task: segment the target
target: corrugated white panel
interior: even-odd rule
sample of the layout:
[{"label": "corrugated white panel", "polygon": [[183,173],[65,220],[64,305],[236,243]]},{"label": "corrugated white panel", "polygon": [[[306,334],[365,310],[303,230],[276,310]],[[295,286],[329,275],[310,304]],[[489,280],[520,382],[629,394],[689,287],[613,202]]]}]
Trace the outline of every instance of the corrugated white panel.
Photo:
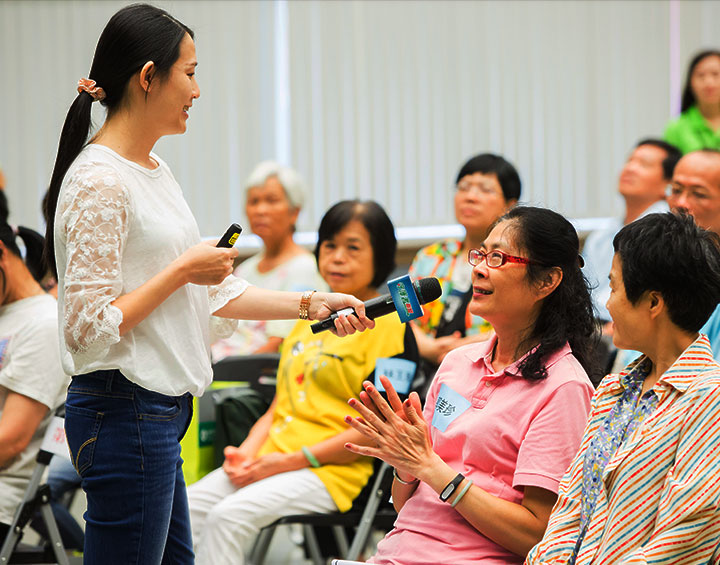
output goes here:
[{"label": "corrugated white panel", "polygon": [[[386,206],[399,226],[452,223],[451,189],[457,169],[466,157],[483,150],[503,153],[519,167],[524,183],[524,200],[553,207],[573,217],[611,216],[620,210],[615,193],[616,175],[630,147],[641,137],[660,135],[668,115],[668,12],[666,3],[582,2],[289,2],[290,68],[303,68],[311,57],[311,79],[296,71],[291,78],[293,161],[304,171],[319,194],[338,198],[352,196],[374,197]],[[307,130],[306,100],[314,100],[312,121],[317,127]],[[348,90],[348,71],[355,77],[354,90]],[[313,205],[318,214],[327,201]]]},{"label": "corrugated white panel", "polygon": [[[158,2],[196,31],[201,97],[192,110],[187,134],[161,140],[156,150],[171,164],[205,235],[218,234],[232,220],[243,220],[241,182],[258,160],[278,157],[291,163],[307,178],[311,191],[298,228],[312,231],[329,205],[342,198],[373,198],[384,204],[399,227],[453,224],[452,186],[458,167],[468,156],[484,150],[503,153],[520,168],[526,201],[550,206],[576,218],[601,218],[619,213],[622,202],[615,196],[616,176],[632,144],[641,137],[660,134],[669,116],[671,5],[678,15],[676,26],[683,75],[688,56],[700,47],[717,44],[714,23],[720,20],[720,2],[517,1],[493,2],[362,1],[206,2]],[[0,0],[0,161],[7,174],[14,222],[40,226],[39,203],[49,179],[60,129],[80,77],[87,75],[97,37],[111,15],[127,1],[18,1]]]},{"label": "corrugated white panel", "polygon": [[[274,71],[276,65],[274,4],[267,2],[209,2],[156,2],[194,30],[199,63],[197,74],[202,96],[192,107],[187,134],[162,139],[155,149],[169,164],[180,183],[204,233],[220,234],[230,221],[243,218],[244,197],[240,185],[256,162],[276,156],[275,110],[278,102]],[[129,2],[0,1],[0,66],[3,76],[0,91],[0,162],[6,172],[14,222],[34,226],[41,225],[39,207],[51,173],[60,132],[68,108],[75,96],[77,80],[88,74],[96,42],[110,15]],[[103,114],[98,103],[96,122],[101,123]]]}]

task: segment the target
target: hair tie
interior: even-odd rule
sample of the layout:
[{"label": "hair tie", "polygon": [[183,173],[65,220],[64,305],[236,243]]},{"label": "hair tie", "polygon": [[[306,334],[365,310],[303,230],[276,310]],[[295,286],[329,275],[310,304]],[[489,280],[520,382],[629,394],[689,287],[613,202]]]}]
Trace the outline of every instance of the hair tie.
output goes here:
[{"label": "hair tie", "polygon": [[94,101],[99,101],[103,100],[106,96],[105,91],[100,87],[96,86],[96,81],[84,78],[78,80],[78,85],[77,89],[78,93],[86,92],[92,97]]}]

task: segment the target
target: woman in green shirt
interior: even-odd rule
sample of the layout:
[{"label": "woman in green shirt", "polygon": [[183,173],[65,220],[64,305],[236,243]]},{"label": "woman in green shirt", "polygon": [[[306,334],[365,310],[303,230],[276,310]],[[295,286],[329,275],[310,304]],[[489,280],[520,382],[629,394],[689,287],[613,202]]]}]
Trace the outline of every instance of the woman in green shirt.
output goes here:
[{"label": "woman in green shirt", "polygon": [[689,67],[681,105],[681,115],[667,125],[664,136],[666,141],[674,145],[684,153],[705,148],[720,149],[720,50],[708,50],[698,53],[692,60]]}]

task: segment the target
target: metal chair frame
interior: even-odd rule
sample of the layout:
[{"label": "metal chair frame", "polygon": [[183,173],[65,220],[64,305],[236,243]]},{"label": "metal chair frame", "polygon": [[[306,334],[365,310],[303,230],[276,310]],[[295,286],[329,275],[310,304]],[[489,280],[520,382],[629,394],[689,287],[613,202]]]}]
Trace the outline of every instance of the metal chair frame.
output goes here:
[{"label": "metal chair frame", "polygon": [[[8,533],[0,549],[0,565],[13,564],[57,563],[59,565],[70,565],[71,561],[65,551],[60,535],[50,504],[50,490],[47,484],[41,484],[43,475],[53,456],[52,452],[41,448],[36,458],[36,465],[21,502],[16,511]],[[47,548],[32,546],[24,547],[20,545],[24,528],[35,515],[39,511],[45,522],[48,532],[52,557],[48,553]],[[57,410],[55,416],[64,418],[64,406]],[[46,439],[54,430],[53,426],[49,426],[46,435]]]},{"label": "metal chair frame", "polygon": [[[326,562],[314,531],[313,526],[327,526],[331,527],[342,558],[348,560],[357,560],[366,547],[373,528],[381,521],[385,522],[384,529],[390,529],[396,516],[394,509],[386,511],[380,508],[381,504],[389,499],[392,480],[391,466],[381,461],[372,477],[367,500],[361,511],[352,509],[345,513],[312,514],[287,516],[262,529],[255,542],[249,556],[249,565],[263,565],[271,542],[277,527],[281,525],[294,524],[301,524],[311,559],[315,565],[322,565]],[[357,527],[351,542],[347,539],[345,530],[347,526]]]}]

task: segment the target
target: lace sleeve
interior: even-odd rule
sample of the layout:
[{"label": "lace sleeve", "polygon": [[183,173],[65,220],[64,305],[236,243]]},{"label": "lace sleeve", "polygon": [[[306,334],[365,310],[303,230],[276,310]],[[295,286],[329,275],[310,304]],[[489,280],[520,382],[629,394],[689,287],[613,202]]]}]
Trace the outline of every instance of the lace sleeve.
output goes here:
[{"label": "lace sleeve", "polygon": [[70,180],[59,205],[59,219],[65,237],[67,261],[64,272],[63,334],[67,349],[76,357],[82,357],[89,361],[102,357],[112,345],[120,340],[119,328],[123,316],[122,311],[110,304],[122,293],[122,272],[121,259],[127,235],[130,210],[129,196],[115,171],[105,165],[89,164],[79,167]]},{"label": "lace sleeve", "polygon": [[[249,285],[249,283],[243,279],[230,274],[221,284],[208,287],[208,293],[211,313],[215,312],[224,306],[231,300],[243,294]],[[211,344],[220,339],[227,338],[231,336],[237,328],[238,320],[215,316],[211,316],[210,321],[210,326]]]}]

